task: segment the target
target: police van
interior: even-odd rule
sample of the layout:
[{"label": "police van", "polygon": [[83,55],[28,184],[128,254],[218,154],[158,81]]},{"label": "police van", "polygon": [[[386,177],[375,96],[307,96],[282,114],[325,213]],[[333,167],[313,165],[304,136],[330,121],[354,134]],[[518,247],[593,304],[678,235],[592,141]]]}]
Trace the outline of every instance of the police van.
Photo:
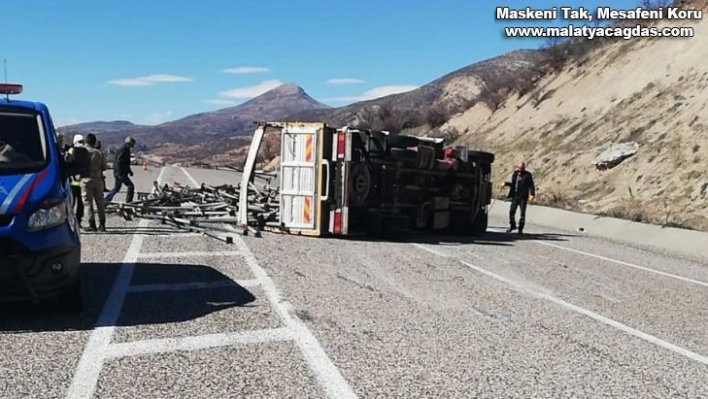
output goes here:
[{"label": "police van", "polygon": [[42,103],[10,99],[10,95],[16,95],[22,93],[23,85],[11,84],[0,84],[0,189],[0,302],[30,301],[36,304],[44,303],[71,311],[79,311],[84,308],[80,276],[81,250],[80,233],[72,205],[73,199],[69,179],[72,175],[88,173],[86,162],[66,161],[47,106]]}]

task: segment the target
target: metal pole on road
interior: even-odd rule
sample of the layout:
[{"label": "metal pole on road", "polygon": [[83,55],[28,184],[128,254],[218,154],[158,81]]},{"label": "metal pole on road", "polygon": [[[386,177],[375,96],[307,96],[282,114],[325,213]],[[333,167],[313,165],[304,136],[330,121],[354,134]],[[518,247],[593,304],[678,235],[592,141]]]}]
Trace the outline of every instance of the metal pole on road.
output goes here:
[{"label": "metal pole on road", "polygon": [[250,186],[250,182],[253,171],[264,134],[267,125],[263,124],[256,129],[245,164],[240,187],[238,217],[238,226],[248,226],[248,190]]}]

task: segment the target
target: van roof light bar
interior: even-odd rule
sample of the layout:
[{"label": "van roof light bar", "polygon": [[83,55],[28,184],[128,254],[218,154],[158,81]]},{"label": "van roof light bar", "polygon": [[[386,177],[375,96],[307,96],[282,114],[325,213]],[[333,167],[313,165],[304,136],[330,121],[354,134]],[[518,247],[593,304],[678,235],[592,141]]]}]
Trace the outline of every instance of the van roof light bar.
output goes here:
[{"label": "van roof light bar", "polygon": [[19,84],[0,83],[0,94],[4,94],[6,96],[6,100],[9,101],[9,96],[12,95],[16,95],[21,94],[23,90],[23,86]]}]

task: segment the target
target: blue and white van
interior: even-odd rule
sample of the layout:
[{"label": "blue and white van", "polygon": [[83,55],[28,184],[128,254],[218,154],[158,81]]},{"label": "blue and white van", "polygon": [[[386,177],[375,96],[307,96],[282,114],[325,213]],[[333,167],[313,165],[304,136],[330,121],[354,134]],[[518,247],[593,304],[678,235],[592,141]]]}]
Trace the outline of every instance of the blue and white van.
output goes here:
[{"label": "blue and white van", "polygon": [[80,233],[72,205],[73,199],[68,177],[78,173],[76,165],[66,161],[47,106],[41,102],[16,101],[9,96],[22,93],[22,85],[0,84],[0,187],[0,302],[17,301],[31,301],[37,304],[44,302],[71,311],[83,310],[83,299],[80,276],[81,250]]}]

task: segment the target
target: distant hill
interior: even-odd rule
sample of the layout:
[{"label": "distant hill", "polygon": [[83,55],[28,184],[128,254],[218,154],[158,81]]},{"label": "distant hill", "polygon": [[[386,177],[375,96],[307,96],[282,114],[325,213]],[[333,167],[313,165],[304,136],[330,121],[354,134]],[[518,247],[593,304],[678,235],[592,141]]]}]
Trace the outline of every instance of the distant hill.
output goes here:
[{"label": "distant hill", "polygon": [[115,121],[105,121],[89,122],[65,126],[61,127],[56,130],[60,133],[71,133],[84,134],[91,133],[100,134],[121,133],[141,128],[144,126],[134,124],[128,121],[120,120]]},{"label": "distant hill", "polygon": [[[196,114],[172,121],[153,126],[145,126],[125,124],[119,129],[115,129],[110,133],[117,132],[124,134],[114,136],[108,135],[101,138],[105,145],[119,145],[127,134],[135,138],[140,146],[144,145],[151,149],[156,147],[177,145],[189,146],[231,137],[250,131],[254,121],[262,119],[279,119],[295,113],[319,109],[329,109],[330,107],[317,101],[311,97],[300,87],[294,84],[286,83],[246,102],[237,106],[222,109],[215,111]],[[64,131],[87,131],[93,128],[105,125],[115,126],[113,122],[95,122],[64,127]],[[101,133],[109,133],[107,129]]]},{"label": "distant hill", "polygon": [[106,146],[120,145],[127,134],[135,137],[140,148],[165,158],[169,162],[189,160],[211,162],[217,154],[226,159],[237,149],[248,145],[254,122],[259,120],[310,121],[323,121],[338,126],[355,123],[366,125],[370,127],[397,131],[407,128],[418,128],[424,132],[441,125],[452,116],[469,108],[485,91],[495,87],[500,82],[521,78],[531,81],[538,75],[548,57],[547,53],[534,50],[519,50],[461,68],[412,91],[361,102],[337,108],[333,108],[319,102],[307,94],[303,88],[291,83],[284,84],[237,106],[188,116],[181,119],[152,126],[140,126],[124,122],[120,127],[114,122],[98,122],[64,127],[71,131],[100,127],[104,125],[115,126],[113,130],[103,132],[121,132],[115,135],[109,134],[100,138]]},{"label": "distant hill", "polygon": [[440,122],[432,124],[441,124],[451,116],[470,107],[486,89],[492,89],[500,83],[521,78],[531,81],[540,77],[549,59],[547,52],[535,50],[518,50],[464,67],[443,76],[414,90],[366,101],[359,102],[332,110],[312,110],[290,115],[289,120],[321,120],[334,125],[342,125],[360,122],[364,111],[373,107],[386,108],[387,112],[396,114],[399,126],[391,126],[392,130],[401,129],[406,121],[400,118],[414,118],[408,123],[411,127],[427,123],[429,118],[437,118]]}]

